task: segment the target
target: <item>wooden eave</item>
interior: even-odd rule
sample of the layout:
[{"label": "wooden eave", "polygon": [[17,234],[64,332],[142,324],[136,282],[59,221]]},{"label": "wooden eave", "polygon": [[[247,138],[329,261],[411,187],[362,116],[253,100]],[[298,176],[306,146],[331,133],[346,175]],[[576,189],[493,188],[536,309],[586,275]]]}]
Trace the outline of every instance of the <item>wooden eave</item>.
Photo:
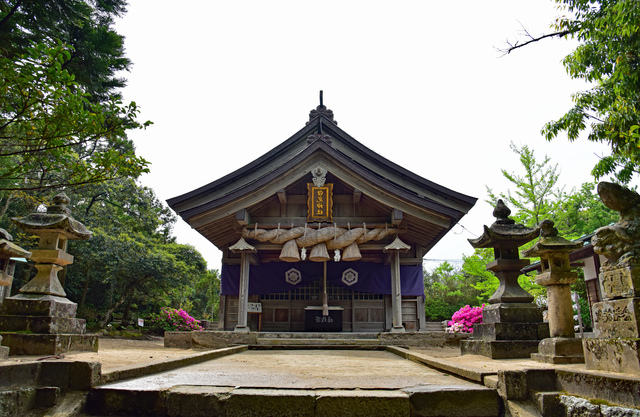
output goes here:
[{"label": "wooden eave", "polygon": [[353,162],[322,141],[317,141],[307,147],[286,164],[281,165],[268,175],[264,175],[255,181],[216,200],[190,210],[180,213],[194,228],[227,216],[273,195],[279,190],[309,174],[312,169],[319,164],[325,166],[328,171],[347,184],[362,191],[366,195],[386,205],[439,225],[448,229],[452,218],[461,217],[464,213],[427,199],[398,186]]},{"label": "wooden eave", "polygon": [[287,161],[300,152],[307,146],[306,137],[317,129],[310,123],[292,136],[260,157],[235,171],[219,179],[185,194],[167,200],[168,205],[188,222],[180,213],[217,199],[233,191],[246,185],[255,180],[255,173],[269,172],[277,168],[283,161]]},{"label": "wooden eave", "polygon": [[478,199],[454,191],[419,176],[392,162],[366,147],[339,128],[322,114],[313,119],[301,130],[259,158],[239,169],[209,184],[177,197],[167,200],[169,206],[183,217],[181,213],[215,200],[256,180],[256,175],[262,175],[267,174],[275,169],[309,146],[307,142],[307,137],[316,131],[318,123],[323,120],[322,127],[324,132],[330,134],[332,138],[332,147],[350,159],[379,176],[417,194],[446,206],[467,213]]},{"label": "wooden eave", "polygon": [[[312,169],[319,165],[324,166],[332,175],[372,199],[387,207],[401,210],[409,220],[407,233],[403,237],[424,247],[426,252],[473,207],[477,199],[448,189],[412,173],[372,151],[337,127],[333,122],[321,114],[312,120],[302,129],[288,139],[259,158],[239,169],[209,184],[177,197],[168,200],[169,205],[188,223],[205,237],[221,249],[238,238],[239,229],[234,217],[237,211],[251,207],[274,196],[277,192],[309,175]],[[317,131],[321,121],[323,133],[331,135],[331,145],[319,139],[309,144],[306,138]]]},{"label": "wooden eave", "polygon": [[368,148],[334,125],[323,124],[324,131],[335,136],[340,136],[341,140],[333,142],[335,149],[373,172],[381,171],[382,176],[398,185],[439,203],[467,213],[476,202],[477,198],[465,195],[442,186],[413,173],[389,160]]}]

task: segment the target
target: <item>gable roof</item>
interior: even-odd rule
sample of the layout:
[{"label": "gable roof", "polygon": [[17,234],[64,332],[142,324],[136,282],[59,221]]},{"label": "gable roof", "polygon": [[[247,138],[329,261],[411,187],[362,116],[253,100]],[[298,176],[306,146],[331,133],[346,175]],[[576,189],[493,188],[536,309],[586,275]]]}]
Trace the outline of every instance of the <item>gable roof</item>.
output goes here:
[{"label": "gable roof", "polygon": [[231,216],[235,219],[235,213],[271,197],[284,188],[308,175],[318,164],[337,178],[383,205],[400,210],[415,223],[415,232],[425,234],[420,243],[429,249],[473,207],[477,199],[446,188],[409,171],[376,153],[353,138],[337,126],[332,111],[321,105],[311,112],[309,122],[300,130],[264,155],[224,177],[182,195],[168,200],[169,206],[194,228],[220,248],[230,242],[224,239],[232,239],[228,234],[224,236],[214,232],[222,227],[228,229]]}]

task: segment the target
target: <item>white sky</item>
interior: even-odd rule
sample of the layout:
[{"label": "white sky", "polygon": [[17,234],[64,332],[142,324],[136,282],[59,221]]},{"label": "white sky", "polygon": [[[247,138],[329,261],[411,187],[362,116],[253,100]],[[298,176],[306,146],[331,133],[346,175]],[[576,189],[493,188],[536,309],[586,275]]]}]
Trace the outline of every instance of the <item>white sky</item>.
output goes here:
[{"label": "white sky", "polygon": [[[324,90],[324,105],[333,110],[340,127],[367,147],[423,177],[454,190],[479,198],[477,205],[460,222],[471,234],[458,225],[425,257],[429,259],[458,259],[474,251],[466,240],[482,232],[482,225],[493,223],[492,208],[484,202],[487,184],[496,192],[505,191],[510,186],[499,170],[519,171],[519,158],[509,149],[509,141],[534,148],[539,159],[547,155],[561,168],[560,182],[570,188],[591,180],[589,171],[606,149],[583,140],[572,144],[563,137],[547,143],[539,133],[545,122],[561,116],[571,105],[570,95],[586,85],[569,79],[560,61],[575,45],[563,40],[546,40],[503,57],[495,48],[504,46],[507,38],[515,41],[523,25],[535,36],[549,31],[549,25],[559,14],[551,0],[453,1],[247,1],[135,1],[131,2],[127,15],[117,23],[116,30],[126,36],[127,55],[134,62],[124,94],[125,101],[135,101],[142,108],[141,119],[155,122],[149,129],[131,133],[139,154],[152,162],[151,173],[140,178],[143,184],[154,189],[161,201],[175,197],[222,177],[261,156],[304,126],[310,110],[318,106],[318,91]],[[205,256],[210,268],[220,268],[222,253],[180,219],[174,230],[179,242],[192,244]]]}]

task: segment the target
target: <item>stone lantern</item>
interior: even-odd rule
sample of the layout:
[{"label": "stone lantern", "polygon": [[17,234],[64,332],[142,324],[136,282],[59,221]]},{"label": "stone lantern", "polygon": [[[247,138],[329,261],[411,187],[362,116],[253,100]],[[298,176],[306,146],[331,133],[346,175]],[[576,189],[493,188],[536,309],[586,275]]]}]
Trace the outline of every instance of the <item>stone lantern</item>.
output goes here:
[{"label": "stone lantern", "polygon": [[[15,268],[15,260],[11,259],[13,257],[29,258],[31,253],[12,243],[12,236],[4,229],[0,229],[0,304],[1,306],[6,296],[10,295],[10,291]],[[9,353],[9,347],[4,346],[0,346],[0,359],[6,359]],[[1,345],[3,337],[0,334],[0,345]]]},{"label": "stone lantern", "polygon": [[31,252],[27,251],[11,242],[14,240],[11,235],[4,229],[0,228],[0,290],[5,289],[4,292],[0,293],[0,306],[6,297],[4,297],[9,295],[7,289],[10,290],[12,284],[16,261],[11,258],[28,258],[31,256]]},{"label": "stone lantern", "polygon": [[530,263],[528,259],[520,259],[518,248],[538,236],[540,228],[529,228],[509,218],[511,210],[499,199],[493,213],[497,220],[490,227],[484,226],[484,234],[479,239],[468,239],[474,248],[493,248],[495,260],[487,265],[487,269],[493,272],[499,280],[499,287],[489,300],[490,305],[483,309],[483,324],[474,325],[473,340],[461,341],[461,353],[483,355],[494,359],[530,357],[531,354],[537,352],[539,340],[548,336],[548,325],[542,321],[542,310],[533,302],[534,297],[519,286],[518,279],[522,269]]},{"label": "stone lantern", "polygon": [[541,224],[540,240],[532,247],[521,254],[525,257],[540,257],[542,271],[536,278],[536,284],[547,287],[548,315],[550,338],[543,339],[539,344],[538,353],[532,354],[532,358],[538,361],[548,363],[584,363],[584,357],[581,339],[575,339],[574,318],[570,285],[577,281],[577,272],[571,272],[569,254],[582,246],[582,242],[572,242],[559,236],[553,222],[545,219]]},{"label": "stone lantern", "polygon": [[12,354],[58,354],[66,351],[81,350],[98,351],[97,336],[84,334],[86,326],[84,319],[75,319],[77,305],[68,300],[58,278],[58,272],[66,265],[73,264],[73,256],[66,252],[68,239],[88,239],[93,235],[83,224],[73,219],[68,208],[69,198],[62,192],[54,197],[52,206],[47,207],[47,211],[32,213],[25,217],[11,219],[21,228],[40,237],[38,249],[33,250],[31,259],[36,261],[37,275],[20,289],[20,293],[5,300],[0,317],[0,331],[4,339],[3,343],[11,348]]}]

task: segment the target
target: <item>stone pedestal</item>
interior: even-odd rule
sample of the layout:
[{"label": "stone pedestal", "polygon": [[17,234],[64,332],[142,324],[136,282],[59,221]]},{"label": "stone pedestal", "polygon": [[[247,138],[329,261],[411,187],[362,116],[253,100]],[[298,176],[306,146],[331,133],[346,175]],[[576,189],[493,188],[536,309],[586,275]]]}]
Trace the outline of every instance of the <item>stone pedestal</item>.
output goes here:
[{"label": "stone pedestal", "polygon": [[531,358],[539,362],[554,364],[561,364],[584,363],[585,361],[583,350],[582,340],[575,338],[552,337],[543,339],[538,346],[538,352],[531,355]]},{"label": "stone pedestal", "polygon": [[547,323],[543,323],[541,309],[533,303],[501,303],[488,306],[483,309],[483,323],[474,325],[473,339],[461,341],[461,354],[472,354],[485,356],[494,359],[527,358],[533,353],[537,353],[540,340],[549,337],[549,328]]},{"label": "stone pedestal", "polygon": [[12,355],[52,355],[70,351],[98,351],[98,336],[85,334],[85,320],[75,318],[77,305],[65,298],[49,295],[27,294],[20,294],[6,299],[0,311],[0,334],[3,338],[2,345],[9,347]]},{"label": "stone pedestal", "polygon": [[602,284],[604,301],[593,304],[594,330],[596,338],[583,340],[586,365],[587,369],[611,371],[640,375],[640,265],[628,265],[602,271],[599,278]]}]

